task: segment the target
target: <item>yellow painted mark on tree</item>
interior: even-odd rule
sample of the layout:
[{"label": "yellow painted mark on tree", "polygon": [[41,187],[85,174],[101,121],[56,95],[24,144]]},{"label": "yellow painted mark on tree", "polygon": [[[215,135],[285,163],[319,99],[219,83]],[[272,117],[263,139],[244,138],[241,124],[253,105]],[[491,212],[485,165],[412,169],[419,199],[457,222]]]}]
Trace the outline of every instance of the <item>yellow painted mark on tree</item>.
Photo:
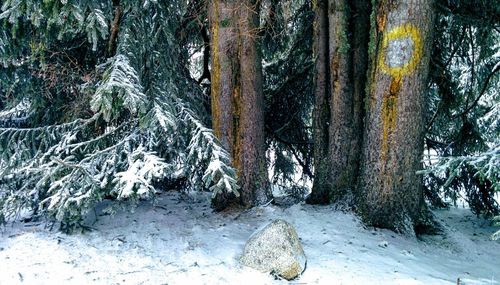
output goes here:
[{"label": "yellow painted mark on tree", "polygon": [[[402,82],[402,78],[415,70],[421,59],[423,47],[420,33],[417,28],[410,24],[407,24],[397,27],[391,30],[383,36],[381,48],[379,54],[378,65],[381,71],[392,76],[388,94],[385,94],[382,100],[381,112],[382,128],[381,157],[382,164],[381,169],[382,173],[386,176],[387,167],[389,150],[389,141],[396,127],[398,98]],[[413,49],[408,61],[401,64],[403,65],[389,66],[386,62],[386,58],[387,50],[392,41],[410,39],[413,45]]]},{"label": "yellow painted mark on tree", "polygon": [[[420,32],[417,28],[410,24],[404,24],[406,25],[399,26],[393,29],[384,35],[382,42],[381,52],[379,53],[380,59],[378,60],[380,69],[384,72],[392,76],[396,79],[400,79],[414,70],[419,62],[422,56],[423,44],[421,38]],[[386,52],[388,47],[391,42],[400,39],[405,39],[408,38],[412,41],[413,45],[413,50],[409,61],[401,66],[396,66],[392,67],[387,65],[386,60]]]},{"label": "yellow painted mark on tree", "polygon": [[385,173],[386,166],[389,149],[389,138],[392,134],[396,126],[397,107],[398,99],[398,94],[401,86],[401,82],[397,79],[393,79],[391,82],[389,94],[385,95],[382,101],[381,114],[383,127],[382,134],[381,159],[383,163],[382,168],[382,172]]}]

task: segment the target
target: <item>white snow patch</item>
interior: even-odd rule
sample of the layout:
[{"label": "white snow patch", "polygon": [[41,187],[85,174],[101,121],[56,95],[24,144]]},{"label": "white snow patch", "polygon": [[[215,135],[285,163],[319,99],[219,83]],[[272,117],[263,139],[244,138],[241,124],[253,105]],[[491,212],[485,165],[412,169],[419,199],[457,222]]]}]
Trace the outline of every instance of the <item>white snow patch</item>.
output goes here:
[{"label": "white snow patch", "polygon": [[25,98],[12,108],[0,111],[0,118],[11,118],[18,117],[22,114],[26,113],[31,107],[31,102],[27,99]]},{"label": "white snow patch", "polygon": [[[81,234],[67,235],[46,229],[42,223],[15,223],[0,230],[0,284],[253,284],[399,284],[403,285],[438,284],[457,284],[458,277],[462,285],[473,284],[500,284],[500,243],[492,241],[488,238],[495,230],[487,221],[476,218],[467,209],[456,209],[434,212],[444,225],[446,235],[428,236],[422,240],[398,235],[390,231],[364,227],[355,215],[334,210],[334,206],[315,206],[300,204],[285,209],[273,205],[241,211],[233,210],[215,214],[209,207],[210,193],[184,195],[170,192],[158,196],[155,205],[148,203],[141,204],[134,214],[125,211],[112,217],[100,213],[92,226],[95,230]],[[308,259],[306,271],[295,281],[276,280],[271,276],[240,265],[238,261],[245,243],[254,231],[277,218],[285,219],[296,227]]]}]

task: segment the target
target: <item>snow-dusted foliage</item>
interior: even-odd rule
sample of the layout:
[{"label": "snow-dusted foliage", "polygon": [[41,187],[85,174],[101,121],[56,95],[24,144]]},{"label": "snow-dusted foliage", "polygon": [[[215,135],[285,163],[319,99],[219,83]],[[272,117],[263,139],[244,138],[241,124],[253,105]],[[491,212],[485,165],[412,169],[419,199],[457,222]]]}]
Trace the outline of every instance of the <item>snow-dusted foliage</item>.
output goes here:
[{"label": "snow-dusted foliage", "polygon": [[[495,240],[500,240],[500,230],[496,231],[492,236],[492,239]],[[497,216],[493,218],[493,221],[495,226],[499,226],[500,228],[500,216]]]},{"label": "snow-dusted foliage", "polygon": [[128,155],[128,170],[116,173],[113,182],[117,185],[115,194],[119,200],[128,198],[134,195],[141,197],[148,197],[154,195],[154,188],[152,185],[153,179],[160,179],[164,177],[166,172],[169,170],[168,165],[160,158],[153,153],[149,152],[145,152],[144,148],[141,146]]},{"label": "snow-dusted foliage", "polygon": [[[103,75],[103,78],[94,95],[90,103],[91,110],[95,112],[101,112],[105,120],[108,121],[113,117],[113,113],[117,108],[113,106],[120,103],[123,107],[129,110],[132,114],[143,113],[146,106],[146,97],[143,93],[140,83],[139,77],[126,56],[119,54],[113,58],[108,67]],[[117,110],[120,111],[121,107]]]},{"label": "snow-dusted foliage", "polygon": [[465,200],[473,212],[478,215],[483,215],[490,218],[497,214],[498,202],[495,198],[500,192],[500,144],[497,144],[483,152],[480,152],[475,155],[460,156],[430,157],[430,161],[436,161],[425,170],[420,172],[424,174],[430,175],[442,181],[442,194],[444,198],[454,201],[460,198]]},{"label": "snow-dusted foliage", "polygon": [[208,166],[204,172],[202,178],[202,183],[213,192],[213,197],[214,197],[223,191],[235,193],[235,196],[239,196],[238,188],[235,169],[231,166],[228,152],[224,149],[221,146],[215,137],[212,130],[205,127],[198,121],[193,116],[189,110],[185,110],[185,121],[189,121],[193,122],[194,128],[196,130],[188,146],[188,159],[189,165],[193,166],[200,165],[200,162],[209,161]]},{"label": "snow-dusted foliage", "polygon": [[99,40],[107,37],[109,28],[102,8],[106,8],[106,5],[101,5],[87,1],[73,1],[69,0],[59,1],[44,1],[22,0],[5,0],[1,6],[0,15],[0,20],[5,19],[15,26],[19,25],[20,18],[25,17],[36,29],[48,29],[52,27],[57,27],[57,39],[62,39],[67,35],[73,35],[81,33],[85,33],[94,51],[97,50]]},{"label": "snow-dusted foliage", "polygon": [[430,169],[436,173],[446,174],[447,179],[444,187],[449,186],[456,177],[461,175],[462,168],[471,167],[476,170],[475,176],[481,179],[487,179],[492,183],[492,187],[495,191],[500,192],[500,144],[498,144],[484,152],[474,156],[446,157],[441,158],[440,161]]},{"label": "snow-dusted foliage", "polygon": [[[500,54],[499,35],[495,30],[496,23],[489,20],[488,11],[490,6],[486,4],[478,9],[475,20],[471,21],[472,17],[448,9],[438,9],[439,20],[435,26],[436,32],[430,76],[431,87],[427,95],[429,110],[427,114],[427,130],[425,142],[430,155],[426,161],[426,196],[433,205],[441,207],[448,201],[456,202],[459,198],[465,200],[474,213],[490,217],[500,214],[500,206],[497,199],[500,188],[500,114],[499,110],[500,94],[498,87],[500,82]],[[477,1],[469,1],[469,7],[477,7]]]},{"label": "snow-dusted foliage", "polygon": [[[134,202],[140,199],[151,199],[163,182],[183,178],[188,180],[191,187],[201,190],[207,188],[214,192],[227,191],[237,194],[236,171],[231,167],[229,154],[223,149],[203,120],[195,98],[202,92],[197,85],[190,83],[182,61],[183,55],[175,34],[185,7],[184,1],[122,1],[126,15],[122,17],[116,54],[106,59],[104,55],[88,71],[82,63],[73,77],[78,86],[56,90],[61,93],[68,92],[65,103],[70,97],[83,102],[64,110],[77,110],[76,114],[48,120],[38,101],[41,97],[45,97],[45,108],[50,108],[57,97],[33,95],[21,100],[13,100],[3,111],[0,103],[0,223],[24,215],[48,215],[62,222],[63,227],[68,230],[80,224],[85,215],[104,199]],[[112,3],[103,4],[98,1],[63,1],[45,1],[39,4],[28,1],[7,1],[3,3],[0,19],[8,19],[8,25],[31,25],[22,21],[23,17],[29,18],[32,26],[55,25],[56,36],[45,40],[55,42],[54,48],[62,41],[71,42],[74,38],[83,39],[76,48],[87,45],[91,51],[105,50],[108,24],[113,17]],[[3,63],[13,70],[13,78],[21,73],[13,63],[29,65],[26,70],[43,68],[42,55],[46,52],[38,46],[29,61],[19,61],[20,54],[2,54]],[[26,117],[40,119],[28,126],[11,123]],[[53,76],[49,78],[52,87],[65,84]],[[13,41],[1,46],[15,45],[13,38],[7,36],[0,39]],[[46,87],[47,77],[43,83],[30,87]],[[0,77],[4,82],[15,82],[8,77]],[[49,88],[37,91],[40,95]],[[57,20],[62,13],[66,17]],[[33,76],[27,72],[22,76]]]}]

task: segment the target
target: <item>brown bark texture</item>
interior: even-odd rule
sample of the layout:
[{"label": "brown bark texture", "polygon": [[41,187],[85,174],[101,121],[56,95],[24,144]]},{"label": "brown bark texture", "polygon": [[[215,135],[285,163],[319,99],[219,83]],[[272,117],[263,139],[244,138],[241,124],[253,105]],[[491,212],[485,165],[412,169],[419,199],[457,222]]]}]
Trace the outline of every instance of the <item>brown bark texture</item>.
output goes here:
[{"label": "brown bark texture", "polygon": [[354,190],[358,171],[362,134],[362,127],[364,88],[366,76],[370,4],[369,0],[351,2],[346,0],[335,0],[323,1],[317,0],[315,8],[315,31],[316,79],[315,83],[316,93],[316,103],[314,111],[315,135],[315,179],[312,193],[309,199],[310,203],[321,203],[336,202]]},{"label": "brown bark texture", "polygon": [[118,36],[119,32],[120,25],[120,21],[123,13],[121,4],[120,0],[113,0],[114,16],[113,20],[111,24],[110,35],[108,42],[107,52],[107,56],[110,57],[114,56],[116,52]]},{"label": "brown bark texture", "polygon": [[411,231],[414,224],[418,221],[423,204],[422,184],[420,176],[415,173],[420,169],[423,150],[425,97],[425,93],[430,55],[431,38],[434,15],[433,0],[416,0],[391,1],[380,1],[375,8],[376,15],[372,30],[368,94],[367,113],[358,198],[358,206],[364,220],[369,224],[402,232]]},{"label": "brown bark texture", "polygon": [[240,63],[241,89],[240,97],[239,113],[241,117],[239,129],[240,143],[238,144],[240,148],[238,156],[240,160],[238,164],[241,172],[245,174],[240,176],[240,181],[242,188],[242,202],[247,205],[258,205],[266,203],[270,200],[271,195],[267,175],[267,169],[265,155],[265,135],[264,112],[264,101],[262,85],[262,74],[261,57],[258,42],[258,30],[260,23],[259,11],[260,1],[252,0],[248,1],[241,1],[240,8],[240,28],[241,40]]},{"label": "brown bark texture", "polygon": [[313,50],[315,58],[314,98],[315,98],[313,114],[314,144],[314,179],[312,191],[307,200],[308,203],[317,204],[325,204],[329,203],[330,197],[330,191],[332,184],[330,174],[329,144],[328,125],[330,110],[328,103],[329,101],[329,82],[328,59],[329,54],[328,43],[328,4],[326,0],[313,0],[313,9],[315,14],[314,23],[314,36]]},{"label": "brown bark texture", "polygon": [[235,5],[230,1],[226,1],[212,0],[209,9],[210,20],[211,52],[212,65],[211,78],[211,96],[212,126],[216,136],[227,150],[234,155],[233,145],[235,140],[234,135],[234,122],[233,118],[234,110],[233,95],[238,90],[237,73],[239,69],[238,54],[238,32],[237,28],[234,24],[236,18],[235,11]]},{"label": "brown bark texture", "polygon": [[352,32],[352,42],[351,46],[352,58],[352,75],[353,79],[352,88],[352,121],[348,164],[346,167],[351,178],[350,183],[352,183],[351,190],[355,191],[359,174],[363,137],[363,124],[365,115],[364,108],[364,101],[366,97],[366,88],[368,64],[368,49],[370,34],[370,28],[371,0],[361,0],[357,1],[351,1],[351,14],[350,29]]},{"label": "brown bark texture", "polygon": [[211,33],[211,55],[212,63],[211,80],[212,126],[216,136],[231,154],[233,161],[233,166],[237,169],[240,188],[240,194],[241,203],[246,206],[252,206],[267,203],[271,197],[267,175],[267,169],[265,155],[264,118],[264,104],[263,100],[261,58],[258,49],[259,1],[252,0],[240,1],[234,1],[212,0],[209,9]]}]

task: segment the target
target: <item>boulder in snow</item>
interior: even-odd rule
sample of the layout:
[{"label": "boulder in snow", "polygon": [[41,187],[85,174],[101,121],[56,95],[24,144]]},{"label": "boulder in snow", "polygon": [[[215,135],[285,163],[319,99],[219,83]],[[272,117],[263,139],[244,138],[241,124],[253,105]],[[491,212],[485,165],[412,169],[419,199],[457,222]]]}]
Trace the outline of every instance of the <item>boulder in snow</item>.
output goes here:
[{"label": "boulder in snow", "polygon": [[243,255],[241,259],[242,264],[253,268],[263,272],[271,272],[288,280],[295,278],[305,270],[306,264],[306,257],[296,231],[293,226],[284,220],[279,219],[272,222],[259,231],[253,234],[246,244]]}]

